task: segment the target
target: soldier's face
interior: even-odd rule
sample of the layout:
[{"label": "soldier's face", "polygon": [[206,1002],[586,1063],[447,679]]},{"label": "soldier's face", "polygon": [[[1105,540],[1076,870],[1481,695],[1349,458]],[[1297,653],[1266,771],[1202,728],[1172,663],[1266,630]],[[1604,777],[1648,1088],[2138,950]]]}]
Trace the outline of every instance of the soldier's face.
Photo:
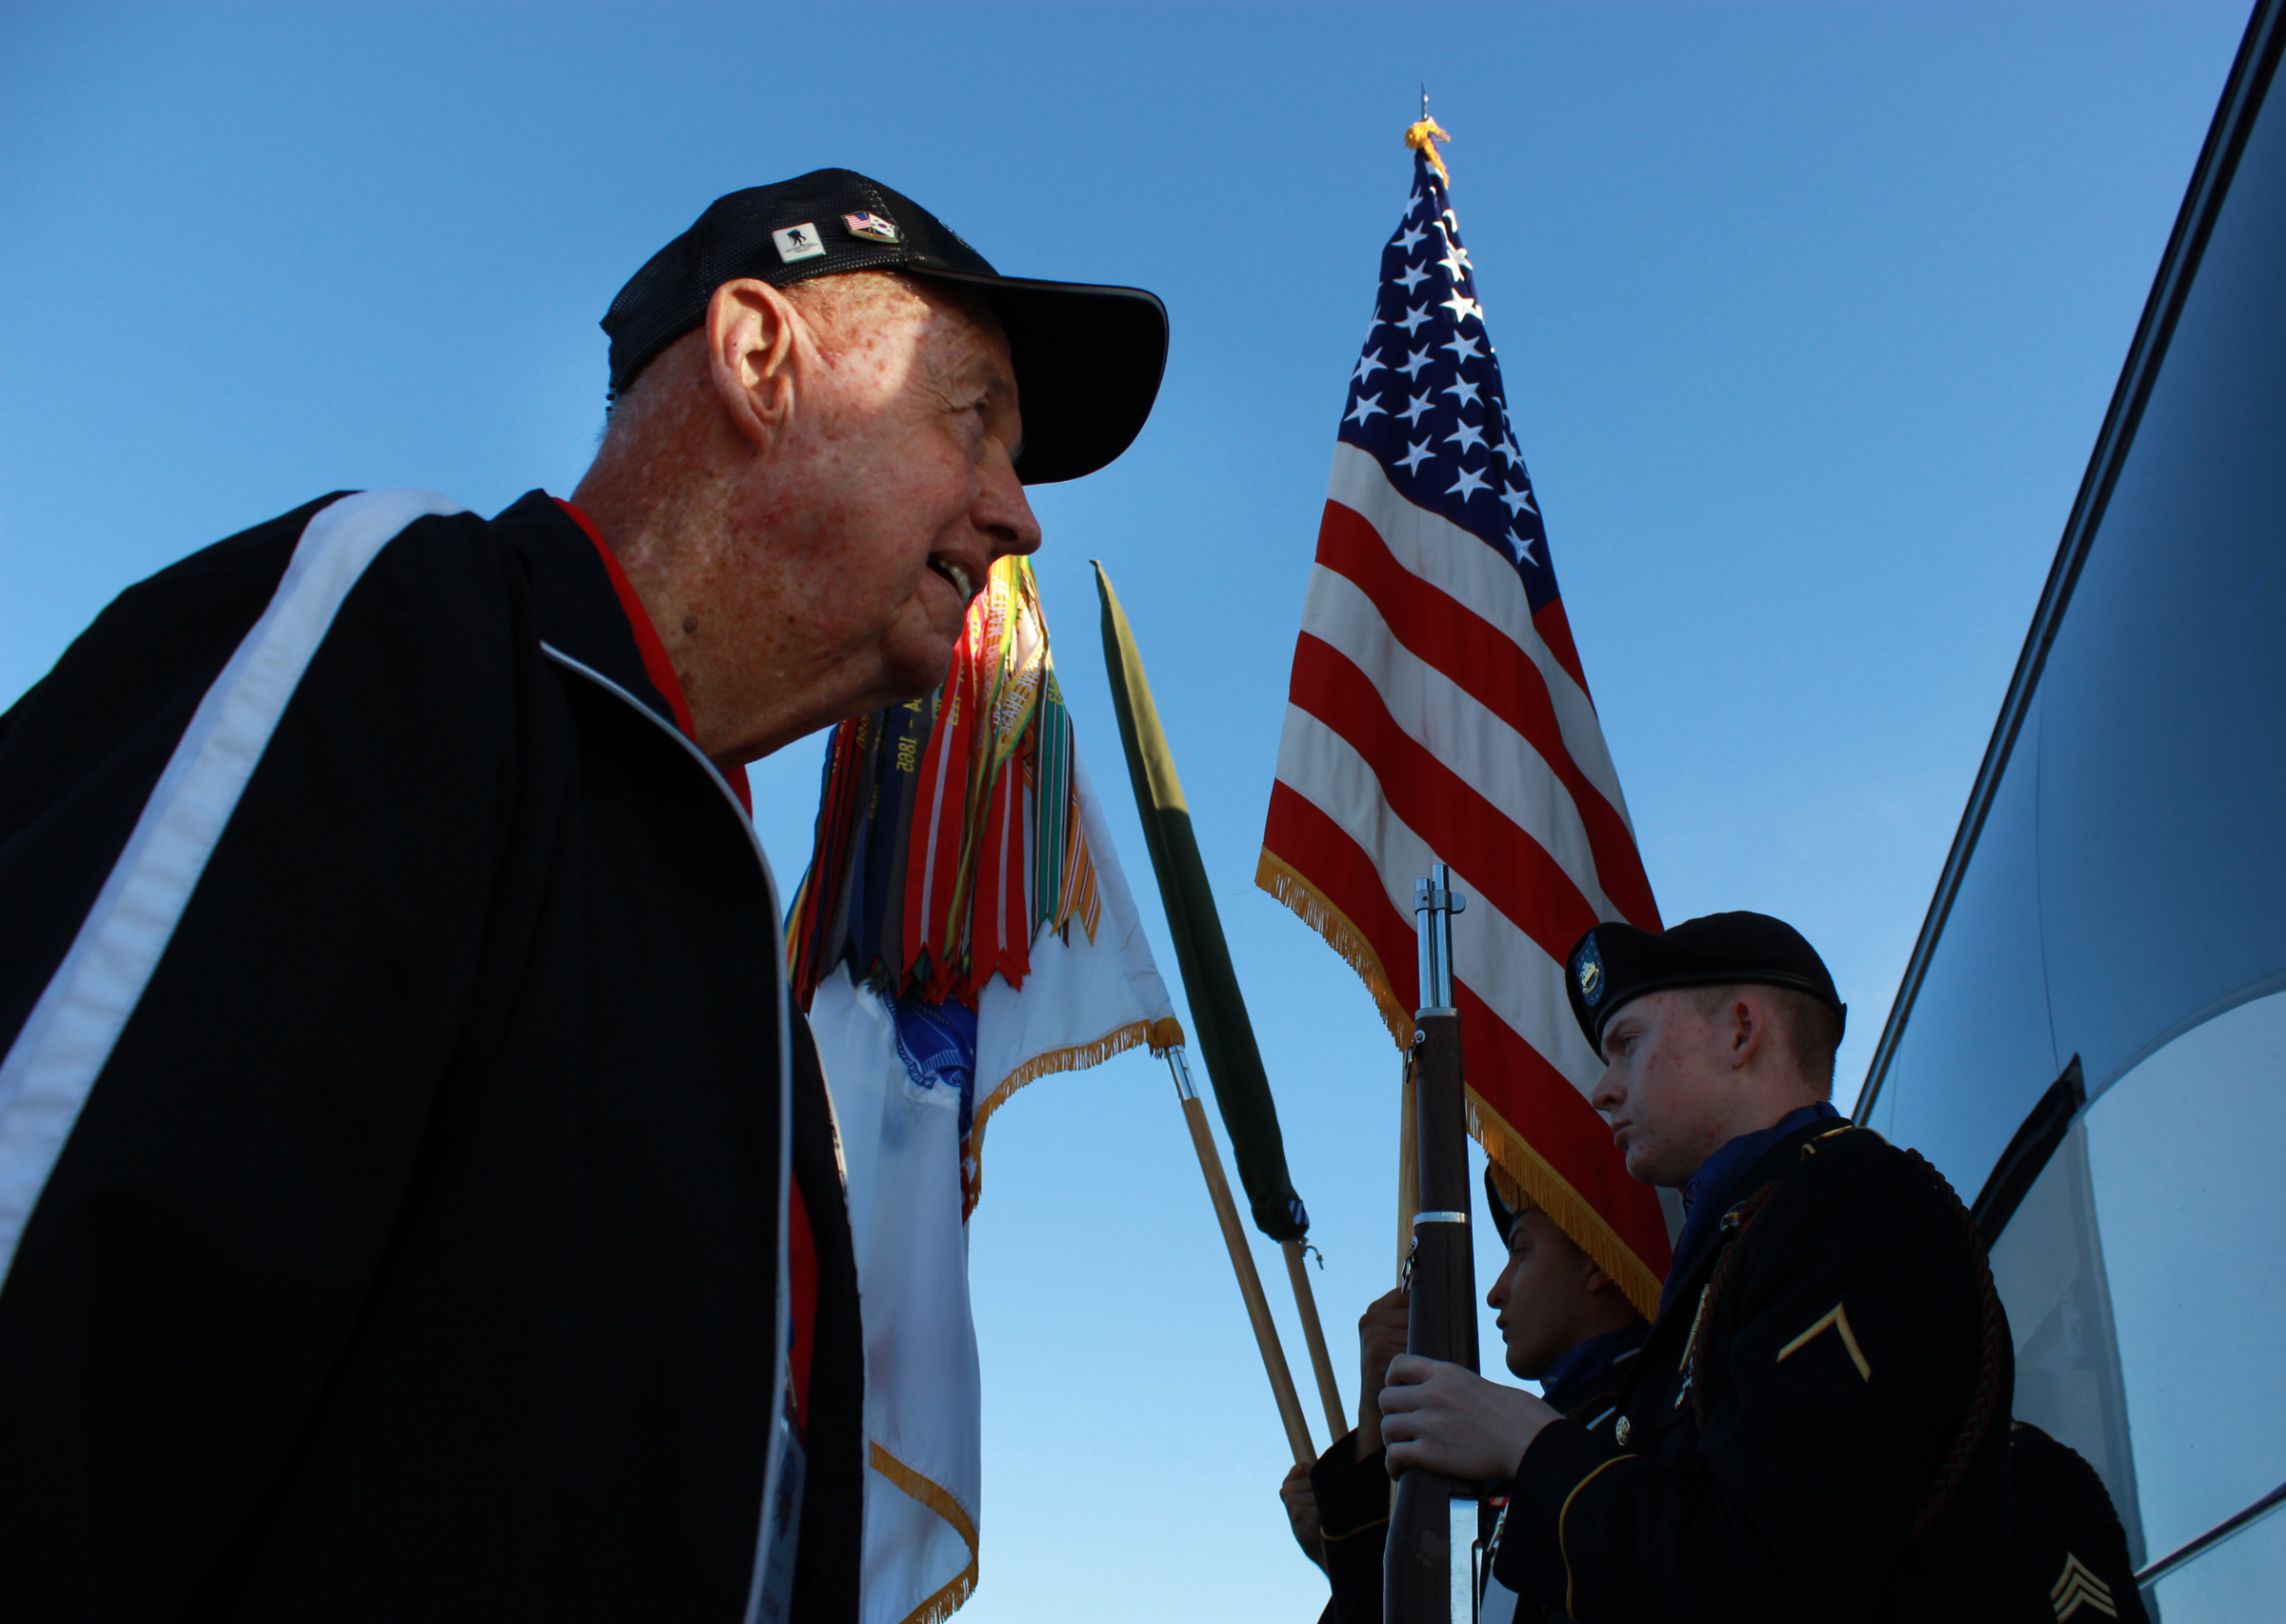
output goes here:
[{"label": "soldier's face", "polygon": [[1607,1024],[1602,1039],[1607,1070],[1589,1101],[1604,1117],[1634,1178],[1651,1185],[1678,1186],[1694,1175],[1706,1157],[1734,1136],[1740,1079],[1729,1062],[1733,1047],[1724,1029],[1705,1015],[1691,992],[1670,989],[1631,999]]},{"label": "soldier's face", "polygon": [[1509,1260],[1486,1295],[1488,1305],[1498,1311],[1497,1325],[1505,1343],[1508,1369],[1521,1379],[1538,1379],[1562,1354],[1586,1337],[1586,1317],[1593,1300],[1589,1282],[1594,1265],[1545,1213],[1533,1209],[1518,1215],[1512,1227]]}]

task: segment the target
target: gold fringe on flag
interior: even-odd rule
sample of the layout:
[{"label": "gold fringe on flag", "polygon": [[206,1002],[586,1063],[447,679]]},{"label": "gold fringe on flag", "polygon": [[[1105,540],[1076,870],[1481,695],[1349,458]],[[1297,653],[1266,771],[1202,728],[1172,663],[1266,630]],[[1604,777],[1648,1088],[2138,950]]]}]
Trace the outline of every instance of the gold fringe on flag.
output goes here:
[{"label": "gold fringe on flag", "polygon": [[1656,1315],[1662,1282],[1581,1195],[1543,1158],[1472,1090],[1467,1090],[1468,1130],[1483,1148],[1505,1183],[1518,1190],[1527,1204],[1544,1211],[1559,1229],[1618,1285],[1626,1298],[1648,1319]]},{"label": "gold fringe on flag", "polygon": [[[1468,1129],[1498,1171],[1618,1284],[1624,1295],[1648,1318],[1656,1315],[1661,1281],[1577,1192],[1471,1089],[1467,1091]],[[1394,994],[1376,951],[1350,919],[1289,865],[1265,849],[1258,861],[1256,883],[1318,932],[1364,981],[1400,1050],[1410,1049],[1414,1021]]]},{"label": "gold fringe on flag", "polygon": [[986,1127],[993,1113],[1016,1092],[1037,1077],[1058,1073],[1089,1069],[1133,1048],[1147,1045],[1154,1055],[1185,1043],[1180,1022],[1171,1016],[1129,1023],[1091,1042],[1046,1052],[1032,1057],[1005,1077],[978,1105],[973,1117],[964,1170],[963,1222],[972,1214],[981,1193],[981,1150]]},{"label": "gold fringe on flag", "polygon": [[892,1455],[879,1443],[869,1441],[871,1466],[901,1490],[943,1518],[963,1537],[969,1552],[969,1563],[959,1574],[907,1615],[902,1624],[943,1624],[971,1595],[978,1579],[978,1534],[973,1520],[950,1492]]},{"label": "gold fringe on flag", "polygon": [[1329,901],[1296,871],[1264,848],[1258,860],[1255,884],[1286,906],[1313,929],[1352,967],[1364,982],[1400,1051],[1411,1049],[1414,1024],[1413,1015],[1396,997],[1373,945],[1339,908]]}]

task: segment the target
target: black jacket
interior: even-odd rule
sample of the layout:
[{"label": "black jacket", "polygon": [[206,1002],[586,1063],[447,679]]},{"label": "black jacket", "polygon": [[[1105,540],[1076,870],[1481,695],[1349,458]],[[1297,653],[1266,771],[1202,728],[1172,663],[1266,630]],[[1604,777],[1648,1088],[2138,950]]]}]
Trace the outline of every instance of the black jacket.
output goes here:
[{"label": "black jacket", "polygon": [[[2004,1318],[1995,1344],[1965,1219],[1928,1169],[1869,1131],[1816,1122],[1779,1140],[1740,1182],[1732,1217],[1766,1187],[1775,1187],[1742,1230],[1728,1219],[1677,1262],[1667,1300],[1608,1434],[1559,1420],[1544,1430],[1522,1459],[1494,1571],[1508,1588],[1581,1620],[1969,1620],[2025,1615],[2012,1572],[2006,1448],[2014,1373]],[[1913,1525],[1942,1474],[1952,1488],[1917,1539]],[[1977,1398],[1988,1422],[1947,1471]],[[1735,1232],[1735,1255],[1717,1282],[1716,1268]]]},{"label": "black jacket", "polygon": [[[821,1284],[797,1615],[853,1619],[862,1484],[861,1332],[830,1116],[805,1031],[787,1015],[772,881],[728,788],[672,724],[592,542],[539,491],[497,517],[420,517],[378,551],[324,632],[48,1173],[17,1153],[39,1127],[21,1096],[0,1095],[0,1178],[37,1195],[0,1289],[0,1617],[74,1620],[740,1620],[754,1562],[780,1333],[779,1230],[790,1160],[819,1240]],[[274,597],[307,524],[331,497],[199,552],[122,594],[0,723],[0,1053],[33,1053],[26,1023],[67,961],[203,697]]]},{"label": "black jacket", "polygon": [[[1313,1466],[1310,1475],[1320,1522],[1322,1560],[1333,1593],[1319,1624],[1379,1624],[1383,1611],[1384,1556],[1392,1500],[1385,1450],[1356,1457],[1354,1433],[1334,1441]],[[1543,1387],[1547,1401],[1584,1427],[1609,1435],[1619,1390],[1640,1353],[1650,1327],[1640,1321],[1596,1339],[1593,1359],[1565,1373],[1563,1384]],[[1508,1485],[1495,1485],[1480,1507],[1480,1535],[1487,1550],[1494,1550],[1501,1512],[1507,1503]]]}]

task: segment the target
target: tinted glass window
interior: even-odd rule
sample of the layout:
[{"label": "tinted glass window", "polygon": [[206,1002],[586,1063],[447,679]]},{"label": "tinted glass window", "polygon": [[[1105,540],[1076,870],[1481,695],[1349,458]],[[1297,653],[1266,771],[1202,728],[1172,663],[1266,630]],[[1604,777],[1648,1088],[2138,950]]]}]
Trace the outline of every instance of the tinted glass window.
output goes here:
[{"label": "tinted glass window", "polygon": [[2286,1481],[2286,1408],[2277,1397],[2280,1349],[2286,1348],[2286,1257],[2278,1243],[2276,1189],[2286,1156],[2286,993],[2240,1006],[2173,1041],[2119,1080],[2083,1117],[2131,1434],[2145,1546],[2154,1558],[2179,1548]]},{"label": "tinted glass window", "polygon": [[2286,1590],[2286,1515],[2273,1514],[2165,1577],[2154,1588],[2152,1616],[2163,1624],[2220,1624],[2275,1617]]},{"label": "tinted glass window", "polygon": [[2131,1561],[2139,1568],[2151,1558],[2142,1536],[2133,1443],[2115,1333],[2113,1307],[2088,1156],[2084,1124],[2075,1124],[1992,1249],[1991,1267],[2010,1321],[2015,1352],[2015,1414],[2079,1452],[2101,1474],[2128,1534]]},{"label": "tinted glass window", "polygon": [[2028,719],[1960,886],[1884,1083],[1872,1124],[1895,1143],[1918,1148],[1953,1181],[1964,1200],[1971,1200],[2026,1113],[2060,1072],[2050,1037],[2039,939],[2035,832],[2034,763],[2038,718],[2036,709]]},{"label": "tinted glass window", "polygon": [[2081,1054],[2091,1095],[2172,1032],[2286,970],[2286,111],[2274,106],[2251,137],[2042,678],[2038,805],[2040,893],[2056,1050]]},{"label": "tinted glass window", "polygon": [[[1895,1140],[1922,1147],[1969,1197],[2062,1061],[2079,1054],[2092,1103],[1993,1253],[2019,1353],[2018,1412],[2082,1450],[2111,1483],[2140,1562],[2178,1550],[2286,1481],[2286,1406],[2276,1396],[2278,1350],[2286,1345],[2286,1269],[2270,1195],[2286,1158],[2286,114],[2275,108],[2252,131],[2060,624],[2033,701],[1870,1118]],[[2270,1516],[2156,1586],[2157,1611],[2173,1623],[2265,1615],[2286,1591],[2286,1516]]]}]

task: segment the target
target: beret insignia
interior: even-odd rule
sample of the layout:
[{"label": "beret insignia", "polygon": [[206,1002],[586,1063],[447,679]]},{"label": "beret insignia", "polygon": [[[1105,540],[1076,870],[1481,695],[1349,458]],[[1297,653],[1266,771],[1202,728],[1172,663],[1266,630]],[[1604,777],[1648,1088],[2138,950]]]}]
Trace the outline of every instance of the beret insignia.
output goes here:
[{"label": "beret insignia", "polygon": [[1604,971],[1594,935],[1591,933],[1583,943],[1574,962],[1574,972],[1583,1000],[1591,1009],[1596,1005],[1604,988]]}]

